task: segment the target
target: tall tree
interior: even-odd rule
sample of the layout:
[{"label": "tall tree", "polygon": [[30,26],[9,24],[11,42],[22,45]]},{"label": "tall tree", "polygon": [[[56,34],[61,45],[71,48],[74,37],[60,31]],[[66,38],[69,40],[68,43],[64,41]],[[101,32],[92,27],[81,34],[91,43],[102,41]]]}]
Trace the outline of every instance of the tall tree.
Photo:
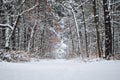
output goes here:
[{"label": "tall tree", "polygon": [[110,15],[109,13],[110,13],[108,8],[108,4],[107,1],[109,0],[103,0],[104,16],[105,28],[105,58],[108,59],[110,54],[112,54],[112,38],[111,27],[111,23],[110,20],[111,22]]},{"label": "tall tree", "polygon": [[101,57],[100,46],[100,38],[99,29],[98,31],[99,25],[98,26],[99,22],[99,19],[97,13],[97,9],[96,0],[93,0],[93,7],[94,13],[93,11],[94,15],[94,22],[96,27],[96,31],[97,41],[97,51],[99,52],[97,52],[99,56],[100,57]]},{"label": "tall tree", "polygon": [[82,0],[81,0],[81,4],[83,4],[80,6],[82,11],[82,16],[84,23],[83,21],[84,30],[85,42],[85,53],[87,57],[89,57],[88,48],[88,44],[87,33],[87,29],[85,16],[85,12],[83,11],[85,11],[83,6],[84,1]]}]

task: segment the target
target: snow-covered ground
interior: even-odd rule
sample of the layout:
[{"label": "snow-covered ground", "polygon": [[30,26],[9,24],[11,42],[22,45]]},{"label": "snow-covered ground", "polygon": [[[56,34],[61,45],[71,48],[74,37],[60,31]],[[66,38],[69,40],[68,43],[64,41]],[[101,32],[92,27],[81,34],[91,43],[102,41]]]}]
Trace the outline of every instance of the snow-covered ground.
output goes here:
[{"label": "snow-covered ground", "polygon": [[20,63],[14,63],[0,62],[0,80],[120,80],[120,61],[107,61],[103,60],[101,61],[83,62],[75,60],[65,60],[59,59],[61,60],[41,60],[38,62]]}]

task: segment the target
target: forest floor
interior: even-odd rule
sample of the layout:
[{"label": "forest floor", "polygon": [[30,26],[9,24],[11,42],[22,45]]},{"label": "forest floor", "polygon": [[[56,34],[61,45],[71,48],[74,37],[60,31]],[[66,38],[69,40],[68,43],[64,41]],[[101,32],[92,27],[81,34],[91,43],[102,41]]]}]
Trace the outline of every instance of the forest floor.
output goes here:
[{"label": "forest floor", "polygon": [[68,60],[58,59],[56,60],[41,60],[37,62],[31,61],[32,62],[20,63],[16,63],[0,62],[0,80],[120,80],[120,61],[114,61],[112,60],[108,61],[104,60],[100,60],[96,61],[96,60],[85,62],[78,60]]}]

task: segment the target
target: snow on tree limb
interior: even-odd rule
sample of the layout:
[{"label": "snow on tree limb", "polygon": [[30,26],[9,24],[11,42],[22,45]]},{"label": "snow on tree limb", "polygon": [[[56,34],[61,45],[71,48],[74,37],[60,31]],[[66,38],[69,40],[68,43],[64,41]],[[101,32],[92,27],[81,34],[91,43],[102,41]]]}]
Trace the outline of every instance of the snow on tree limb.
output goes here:
[{"label": "snow on tree limb", "polygon": [[20,16],[17,16],[15,23],[12,28],[12,30],[8,36],[7,35],[6,42],[7,42],[6,47],[9,47],[9,41],[13,34],[17,26],[17,24],[19,20]]},{"label": "snow on tree limb", "polygon": [[[13,16],[17,16],[17,17],[22,15],[27,12],[34,9],[34,8],[38,6],[38,4],[36,4],[36,5],[24,11],[17,15],[11,15]],[[12,26],[9,24],[0,24],[0,27],[4,26],[2,27],[9,27],[12,31],[14,28],[15,25],[16,27],[16,22],[18,21],[15,21],[13,26]],[[24,3],[25,0],[22,2]]]},{"label": "snow on tree limb", "polygon": [[39,4],[37,2],[37,4],[30,8],[26,10],[25,10],[22,12],[16,15],[11,15],[11,17],[20,16],[27,12],[31,11],[32,10],[38,6]]},{"label": "snow on tree limb", "polygon": [[12,31],[13,29],[13,27],[11,25],[7,24],[0,24],[0,27],[7,27],[11,29]]},{"label": "snow on tree limb", "polygon": [[120,1],[118,1],[111,4],[112,5],[120,4]]},{"label": "snow on tree limb", "polygon": [[113,23],[118,24],[120,24],[120,22],[114,21],[113,22]]},{"label": "snow on tree limb", "polygon": [[51,27],[47,29],[49,29],[49,30],[55,33],[56,36],[57,34],[58,39],[60,37],[57,32],[56,32],[54,28]]},{"label": "snow on tree limb", "polygon": [[19,14],[17,15],[19,16],[23,15],[23,14],[32,10],[38,6],[40,4],[36,4],[36,5],[26,10],[25,10]]},{"label": "snow on tree limb", "polygon": [[25,2],[27,0],[23,0],[21,4],[18,6],[17,10],[21,8],[21,7]]},{"label": "snow on tree limb", "polygon": [[85,3],[89,1],[89,0],[84,1],[86,2],[80,3],[82,4],[78,6],[77,9],[79,9],[79,7],[80,7],[85,4]]}]

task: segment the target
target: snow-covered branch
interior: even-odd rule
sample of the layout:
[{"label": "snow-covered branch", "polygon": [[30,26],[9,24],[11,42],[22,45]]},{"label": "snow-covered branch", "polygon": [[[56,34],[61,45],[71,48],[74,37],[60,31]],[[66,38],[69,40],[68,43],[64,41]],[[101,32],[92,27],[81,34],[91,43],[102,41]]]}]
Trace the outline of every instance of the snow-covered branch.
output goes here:
[{"label": "snow-covered branch", "polygon": [[0,27],[7,27],[11,29],[12,31],[13,29],[13,27],[11,25],[7,24],[0,24]]},{"label": "snow-covered branch", "polygon": [[90,0],[86,0],[86,1],[80,4],[77,8],[78,11],[79,8],[80,7],[88,2]]},{"label": "snow-covered branch", "polygon": [[[0,24],[0,27],[9,27],[11,30],[14,30],[14,28],[16,26],[17,21],[14,22],[14,25],[12,26],[10,24]],[[17,16],[17,17],[23,15],[24,13],[29,12],[30,10],[32,10],[39,5],[37,4],[34,6],[20,13],[20,14],[17,15],[14,15],[14,16]],[[23,1],[23,4],[25,0]],[[13,16],[13,15],[12,16]]]},{"label": "snow-covered branch", "polygon": [[55,33],[56,36],[57,34],[58,39],[60,37],[58,33],[56,32],[54,28],[50,27],[52,28],[48,28],[49,30]]},{"label": "snow-covered branch", "polygon": [[17,10],[21,8],[21,7],[25,2],[27,0],[23,0],[21,4],[17,7]]},{"label": "snow-covered branch", "polygon": [[26,10],[25,10],[19,14],[17,15],[19,16],[23,15],[23,14],[32,10],[38,6],[38,4],[36,4],[36,5]]},{"label": "snow-covered branch", "polygon": [[30,8],[26,10],[25,10],[22,12],[16,15],[11,15],[12,17],[19,16],[23,15],[23,14],[32,10],[38,6],[39,4],[37,2],[37,4]]},{"label": "snow-covered branch", "polygon": [[16,20],[12,28],[12,30],[6,40],[6,41],[10,41],[9,40],[12,36],[17,26],[20,16],[17,16]]},{"label": "snow-covered branch", "polygon": [[120,1],[118,1],[111,4],[112,5],[120,4]]},{"label": "snow-covered branch", "polygon": [[87,19],[84,21],[88,22],[90,21],[95,17],[99,15],[93,16],[95,15],[89,15]]},{"label": "snow-covered branch", "polygon": [[113,22],[113,23],[118,24],[120,24],[120,22],[114,21]]}]

